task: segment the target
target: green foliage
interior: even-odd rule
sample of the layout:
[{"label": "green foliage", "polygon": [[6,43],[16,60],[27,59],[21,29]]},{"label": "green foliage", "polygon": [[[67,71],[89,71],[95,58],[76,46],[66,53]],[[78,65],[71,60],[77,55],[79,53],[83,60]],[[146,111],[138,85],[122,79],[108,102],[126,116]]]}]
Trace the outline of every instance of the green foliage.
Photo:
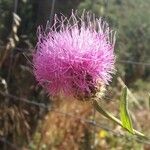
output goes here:
[{"label": "green foliage", "polygon": [[103,16],[104,15],[105,7],[104,9],[105,5],[104,1],[100,0],[94,1],[88,0],[84,0],[86,1],[81,2],[78,8],[79,8],[80,12],[81,11],[84,9],[91,11],[92,9],[92,12],[96,13],[95,14]]},{"label": "green foliage", "polygon": [[120,100],[120,116],[123,127],[130,131],[130,132],[134,134],[134,132],[131,119],[128,108],[128,102],[127,97],[128,99],[127,94],[127,88],[125,87],[122,92],[122,94]]},{"label": "green foliage", "polygon": [[128,110],[127,92],[127,88],[125,87],[123,90],[122,94],[120,100],[121,98],[120,111],[121,121],[112,114],[107,111],[107,110],[102,107],[104,106],[100,106],[102,105],[96,101],[98,100],[94,100],[93,103],[94,108],[101,114],[107,118],[108,119],[112,121],[125,129],[130,133],[134,134],[141,138],[146,138],[145,135],[134,129],[133,129],[131,120]]}]

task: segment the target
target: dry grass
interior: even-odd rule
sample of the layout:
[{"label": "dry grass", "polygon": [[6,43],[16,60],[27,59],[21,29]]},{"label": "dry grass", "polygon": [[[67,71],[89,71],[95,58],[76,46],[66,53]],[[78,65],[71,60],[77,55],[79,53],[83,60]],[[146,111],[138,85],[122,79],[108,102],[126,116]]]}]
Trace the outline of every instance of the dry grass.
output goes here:
[{"label": "dry grass", "polygon": [[[92,134],[92,127],[87,124],[78,118],[90,118],[90,117],[92,113],[92,109],[90,105],[88,104],[75,101],[69,100],[71,101],[58,101],[55,103],[55,107],[56,107],[55,111],[50,111],[41,122],[41,124],[36,134],[39,134],[40,134],[38,140],[36,141],[37,149],[42,149],[42,147],[46,147],[46,149],[52,149],[71,150],[69,149],[77,150],[83,148],[90,147],[92,140],[91,136]],[[72,113],[70,114],[76,117],[72,117],[67,116],[58,112]],[[35,135],[34,139],[35,137],[38,135]]]}]

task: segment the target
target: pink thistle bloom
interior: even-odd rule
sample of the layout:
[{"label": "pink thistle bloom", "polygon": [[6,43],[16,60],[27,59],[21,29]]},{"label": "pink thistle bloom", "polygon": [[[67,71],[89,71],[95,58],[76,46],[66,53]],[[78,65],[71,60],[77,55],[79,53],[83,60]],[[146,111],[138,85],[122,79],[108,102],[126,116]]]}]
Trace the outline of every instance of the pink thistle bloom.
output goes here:
[{"label": "pink thistle bloom", "polygon": [[99,85],[107,85],[112,78],[112,75],[115,71],[114,67],[115,59],[114,51],[115,39],[115,35],[110,29],[107,23],[100,18],[95,18],[94,14],[83,12],[82,16],[78,18],[77,14],[72,13],[70,19],[62,15],[60,20],[55,14],[55,20],[53,26],[49,28],[46,28],[47,32],[43,32],[40,27],[39,29],[38,42],[36,47],[36,51],[33,56],[34,72],[36,79],[40,85],[44,87],[50,95],[54,96],[62,93],[65,95],[70,95],[75,96],[80,94],[85,97],[87,95],[95,94],[95,88]]}]

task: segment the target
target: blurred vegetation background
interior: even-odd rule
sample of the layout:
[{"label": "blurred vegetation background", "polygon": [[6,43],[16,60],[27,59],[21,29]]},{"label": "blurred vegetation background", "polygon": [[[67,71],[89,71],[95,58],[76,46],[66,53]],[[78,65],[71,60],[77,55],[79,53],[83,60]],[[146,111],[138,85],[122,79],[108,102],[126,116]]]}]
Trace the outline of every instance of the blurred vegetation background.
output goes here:
[{"label": "blurred vegetation background", "polygon": [[[116,61],[117,75],[115,75],[112,85],[108,89],[104,98],[104,102],[106,108],[118,116],[118,105],[121,88],[123,82],[129,87],[135,98],[131,98],[130,107],[133,113],[134,125],[146,133],[150,133],[150,129],[148,125],[150,122],[148,103],[148,93],[150,89],[150,52],[149,48],[150,36],[150,13],[149,9],[150,5],[150,0],[73,0],[16,0],[12,1],[8,0],[0,0],[0,148],[5,150],[10,149],[58,149],[62,150],[79,149],[127,149],[150,149],[149,145],[133,139],[129,136],[120,136],[124,133],[118,127],[97,114],[93,115],[93,109],[87,104],[83,104],[76,102],[61,101],[57,97],[54,103],[43,90],[37,84],[32,73],[32,54],[35,48],[37,39],[37,27],[40,25],[46,26],[47,20],[53,22],[53,17],[55,13],[62,13],[68,17],[73,9],[78,9],[80,13],[85,9],[94,12],[97,17],[101,16],[109,23],[111,28],[117,31],[116,55],[117,55]],[[95,127],[78,117],[89,119],[95,118],[96,121],[101,123],[105,126]],[[48,107],[54,107],[57,111],[50,111]],[[77,117],[74,118],[69,115],[63,114],[63,112],[71,114]],[[111,131],[105,128],[107,124]],[[114,133],[115,130],[118,134]]]}]

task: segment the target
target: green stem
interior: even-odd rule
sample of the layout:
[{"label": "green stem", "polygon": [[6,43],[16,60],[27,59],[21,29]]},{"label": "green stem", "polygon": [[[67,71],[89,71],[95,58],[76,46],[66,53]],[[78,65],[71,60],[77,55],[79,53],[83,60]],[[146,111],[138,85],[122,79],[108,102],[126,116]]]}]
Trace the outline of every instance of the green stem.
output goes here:
[{"label": "green stem", "polygon": [[[126,130],[131,133],[126,127],[125,129],[122,123],[119,119],[115,117],[110,113],[105,110],[100,106],[96,100],[94,100],[93,103],[93,105],[97,111],[107,118],[111,120]],[[134,129],[132,130],[134,130],[134,134],[140,136],[145,137],[145,135]]]}]

